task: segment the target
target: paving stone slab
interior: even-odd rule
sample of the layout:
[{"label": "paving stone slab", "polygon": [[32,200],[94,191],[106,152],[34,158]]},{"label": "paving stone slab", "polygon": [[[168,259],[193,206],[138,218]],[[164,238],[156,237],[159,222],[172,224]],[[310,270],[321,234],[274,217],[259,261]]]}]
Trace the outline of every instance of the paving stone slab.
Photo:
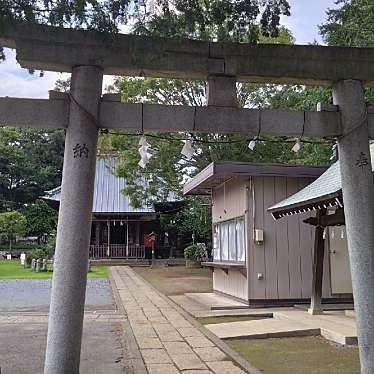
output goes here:
[{"label": "paving stone slab", "polygon": [[144,349],[159,349],[163,348],[163,347],[160,340],[157,338],[142,337],[138,337],[136,338],[139,348]]},{"label": "paving stone slab", "polygon": [[209,361],[211,362],[218,361],[222,361],[226,359],[227,359],[227,357],[219,348],[215,347],[206,347],[202,348],[195,348],[194,350],[197,355],[205,362]]},{"label": "paving stone slab", "polygon": [[160,364],[167,363],[171,363],[171,360],[169,356],[164,349],[141,349],[141,353],[144,360],[146,364],[154,364],[158,363]]},{"label": "paving stone slab", "polygon": [[190,346],[185,342],[163,342],[164,346],[169,355],[188,354],[193,354],[193,352]]},{"label": "paving stone slab", "polygon": [[188,354],[183,354],[171,355],[171,357],[174,363],[175,363],[179,370],[198,369],[204,369],[208,368],[205,365],[199,358],[196,354],[192,353]]},{"label": "paving stone slab", "polygon": [[174,365],[170,364],[151,364],[147,365],[148,374],[177,374],[181,373],[179,371]]},{"label": "paving stone slab", "polygon": [[157,338],[157,335],[153,328],[147,328],[149,327],[143,328],[135,327],[137,328],[132,327],[133,332],[136,338],[137,337],[142,337]]},{"label": "paving stone slab", "polygon": [[180,334],[176,333],[169,333],[167,334],[159,334],[159,337],[162,342],[183,342],[184,340],[182,336]]},{"label": "paving stone slab", "polygon": [[291,322],[285,319],[266,319],[262,320],[255,320],[234,322],[215,324],[209,324],[204,326],[220,338],[223,339],[243,337],[254,338],[262,338],[277,337],[292,336],[319,335],[320,331],[318,328],[315,328],[299,322]]},{"label": "paving stone slab", "polygon": [[192,337],[187,337],[185,338],[189,345],[194,348],[199,348],[215,346],[214,343],[213,343],[205,337],[203,336],[194,336]]},{"label": "paving stone slab", "polygon": [[206,307],[206,309],[228,309],[233,308],[237,309],[238,308],[249,309],[248,305],[243,302],[237,301],[222,295],[215,293],[185,293],[184,295],[188,298]]}]

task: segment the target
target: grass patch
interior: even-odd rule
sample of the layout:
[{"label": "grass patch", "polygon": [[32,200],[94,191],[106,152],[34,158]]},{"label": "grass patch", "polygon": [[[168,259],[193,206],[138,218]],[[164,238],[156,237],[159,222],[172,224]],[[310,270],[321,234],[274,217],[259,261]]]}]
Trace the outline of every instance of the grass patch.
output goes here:
[{"label": "grass patch", "polygon": [[233,322],[256,320],[267,318],[268,317],[258,316],[250,316],[246,315],[248,316],[226,316],[210,317],[206,317],[198,318],[199,322],[204,325],[211,324],[215,324]]},{"label": "grass patch", "polygon": [[292,338],[246,339],[225,340],[226,344],[238,353],[255,367],[266,374],[303,374],[307,373],[318,374],[360,374],[358,347],[344,347],[333,344],[320,337],[294,337]]},{"label": "grass patch", "polygon": [[[0,279],[44,279],[51,278],[53,273],[52,271],[42,272],[37,273],[32,271],[31,268],[25,268],[21,266],[19,260],[0,260]],[[91,272],[88,273],[88,278],[99,278],[108,276],[108,268],[105,266],[91,266]]]},{"label": "grass patch", "polygon": [[166,295],[181,295],[185,293],[196,292],[213,292],[212,283],[212,274],[210,269],[202,268],[187,268],[184,266],[171,266],[169,267],[160,267],[156,268],[144,267],[133,267],[132,269],[155,287],[161,292]]},{"label": "grass patch", "polygon": [[104,278],[108,277],[108,267],[106,266],[91,266],[91,270],[88,274],[88,278]]}]

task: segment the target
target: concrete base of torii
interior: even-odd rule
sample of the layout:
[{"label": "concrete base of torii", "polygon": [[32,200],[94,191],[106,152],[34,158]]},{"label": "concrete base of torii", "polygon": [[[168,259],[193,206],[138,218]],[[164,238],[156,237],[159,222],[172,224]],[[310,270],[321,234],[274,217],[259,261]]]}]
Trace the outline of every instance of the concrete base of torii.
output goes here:
[{"label": "concrete base of torii", "polygon": [[72,77],[69,122],[66,134],[62,186],[62,196],[60,204],[51,299],[45,366],[44,374],[78,374],[79,370],[82,332],[84,311],[89,242],[91,226],[91,218],[98,133],[98,126],[94,123],[98,116],[99,103],[102,87],[102,69],[92,66],[82,66],[73,68]]},{"label": "concrete base of torii", "polygon": [[338,146],[346,228],[352,278],[352,282],[357,320],[358,342],[360,354],[361,369],[364,374],[374,374],[374,291],[374,191],[373,176],[369,146],[367,115],[362,86],[361,82],[353,80],[338,81],[333,87],[334,104],[338,104],[341,115],[341,125],[343,134],[338,140]]}]

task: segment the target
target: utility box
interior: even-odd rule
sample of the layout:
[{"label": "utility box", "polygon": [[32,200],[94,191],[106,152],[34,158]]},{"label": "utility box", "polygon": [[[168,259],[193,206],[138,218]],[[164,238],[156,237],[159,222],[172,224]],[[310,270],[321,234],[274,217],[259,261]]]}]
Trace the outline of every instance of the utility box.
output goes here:
[{"label": "utility box", "polygon": [[264,233],[262,229],[255,229],[255,240],[256,244],[263,244],[264,238]]}]

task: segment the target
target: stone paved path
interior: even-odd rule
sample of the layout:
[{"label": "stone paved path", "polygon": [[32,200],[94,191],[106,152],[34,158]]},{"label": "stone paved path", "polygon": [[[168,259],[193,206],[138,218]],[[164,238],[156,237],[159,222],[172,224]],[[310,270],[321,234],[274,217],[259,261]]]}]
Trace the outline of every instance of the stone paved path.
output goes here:
[{"label": "stone paved path", "polygon": [[149,374],[206,374],[210,373],[221,374],[237,374],[245,372],[238,367],[212,342],[208,339],[181,314],[167,299],[163,297],[129,267],[112,267],[111,271],[114,282],[119,294],[120,301],[125,310],[146,367]]}]

